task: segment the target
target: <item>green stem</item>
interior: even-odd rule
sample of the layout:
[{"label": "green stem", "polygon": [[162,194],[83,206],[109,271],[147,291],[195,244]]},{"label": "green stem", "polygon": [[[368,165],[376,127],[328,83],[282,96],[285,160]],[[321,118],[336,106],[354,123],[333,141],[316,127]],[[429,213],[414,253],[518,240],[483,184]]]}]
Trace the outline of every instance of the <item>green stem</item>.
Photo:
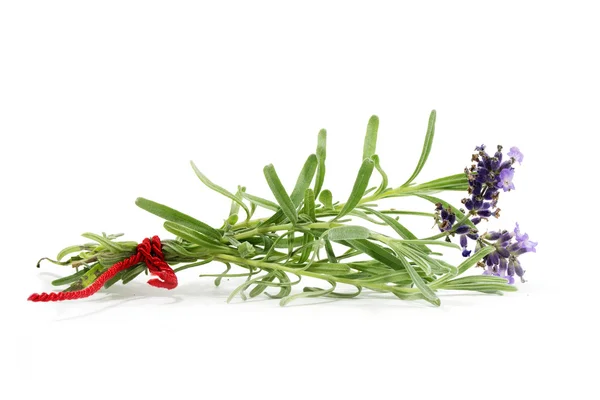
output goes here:
[{"label": "green stem", "polygon": [[322,222],[318,223],[313,223],[297,225],[292,224],[288,224],[268,226],[256,228],[238,234],[233,236],[237,240],[249,238],[253,236],[262,234],[270,232],[291,230],[295,228],[316,229],[327,229],[338,226],[342,226],[344,224],[329,222]]},{"label": "green stem", "polygon": [[385,292],[396,291],[410,294],[419,292],[419,290],[415,288],[394,287],[384,284],[369,283],[365,284],[362,280],[354,280],[320,273],[316,273],[300,269],[288,267],[275,263],[266,262],[258,260],[245,259],[238,257],[226,255],[215,257],[215,260],[231,262],[242,267],[247,266],[264,269],[270,269],[282,271],[302,276],[310,277],[322,280],[330,280],[339,283],[347,284],[355,286],[359,286]]}]

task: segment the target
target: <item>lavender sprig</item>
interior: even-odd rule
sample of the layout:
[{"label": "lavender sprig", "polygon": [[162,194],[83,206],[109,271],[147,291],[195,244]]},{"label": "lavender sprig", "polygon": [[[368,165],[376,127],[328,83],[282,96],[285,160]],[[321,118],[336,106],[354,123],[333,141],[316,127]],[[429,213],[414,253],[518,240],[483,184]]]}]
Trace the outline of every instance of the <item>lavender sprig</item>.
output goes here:
[{"label": "lavender sprig", "polygon": [[[153,201],[141,198],[135,202],[141,208],[165,220],[164,228],[176,237],[161,241],[164,257],[177,273],[211,263],[222,263],[225,267],[224,273],[200,276],[214,276],[217,287],[223,278],[241,277],[246,279],[229,297],[254,297],[275,288],[268,296],[281,299],[282,306],[301,297],[356,297],[364,290],[390,293],[405,300],[422,299],[439,306],[438,290],[471,290],[486,293],[498,293],[515,290],[513,275],[523,278],[524,271],[518,257],[527,252],[535,252],[536,243],[520,232],[518,225],[512,232],[502,231],[479,234],[480,223],[491,217],[499,217],[500,210],[497,206],[500,193],[513,190],[514,163],[523,161],[523,154],[514,146],[504,158],[501,146],[492,156],[485,152],[485,146],[478,146],[472,159],[474,164],[467,171],[418,184],[414,183],[425,165],[431,151],[435,130],[436,114],[434,110],[430,116],[422,152],[415,169],[404,184],[391,188],[376,151],[379,118],[372,116],[367,126],[362,158],[352,190],[342,202],[334,202],[332,192],[324,188],[326,145],[326,130],[319,131],[316,153],[308,157],[291,192],[286,190],[273,165],[265,166],[264,176],[275,201],[252,195],[241,185],[234,193],[212,182],[192,163],[193,171],[204,185],[230,199],[229,212],[219,229],[189,215]],[[93,243],[70,247],[60,252],[55,263],[74,267],[76,271],[70,276],[53,281],[54,285],[69,285],[64,291],[78,290],[88,286],[112,265],[132,255],[137,243],[117,240],[118,236],[85,234]],[[435,218],[440,234],[420,240],[405,224],[404,215]],[[434,212],[396,208],[382,209],[376,203],[383,199],[394,197],[400,206],[402,197],[415,196],[435,204]],[[146,271],[145,263],[120,272],[104,286],[109,287],[117,282],[127,283]],[[466,211],[432,195],[444,191],[466,191],[469,197],[462,200]],[[439,249],[460,251],[466,259],[456,267],[443,259]],[[320,279],[327,287],[305,287],[298,294],[292,291],[304,278]],[[483,275],[461,276],[476,264],[486,268]],[[382,177],[379,186],[369,187],[374,174]],[[380,225],[390,227],[393,234],[379,232]],[[468,248],[468,238],[476,242],[474,251]],[[451,238],[458,235],[460,246],[450,242]],[[338,290],[339,286],[354,288],[352,292]],[[262,209],[267,215],[256,218],[255,213]],[[241,270],[231,273],[233,265]],[[246,219],[240,220],[240,209]]]}]

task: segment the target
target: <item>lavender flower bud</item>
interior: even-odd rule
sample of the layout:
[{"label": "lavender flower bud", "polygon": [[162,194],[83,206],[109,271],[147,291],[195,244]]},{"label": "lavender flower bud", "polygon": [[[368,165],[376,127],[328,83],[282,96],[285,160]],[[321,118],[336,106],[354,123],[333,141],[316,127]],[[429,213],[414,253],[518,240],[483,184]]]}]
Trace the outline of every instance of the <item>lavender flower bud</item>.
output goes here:
[{"label": "lavender flower bud", "polygon": [[476,213],[481,217],[490,217],[492,214],[490,210],[480,210]]},{"label": "lavender flower bud", "polygon": [[493,265],[499,264],[500,258],[498,253],[496,252],[494,252],[490,254],[489,257]]},{"label": "lavender flower bud", "polygon": [[464,203],[466,209],[468,210],[472,210],[473,208],[473,200],[471,199],[467,199]]},{"label": "lavender flower bud", "polygon": [[463,226],[459,226],[455,231],[457,235],[458,234],[462,235],[467,233],[470,231],[470,227],[467,225],[461,225]]},{"label": "lavender flower bud", "polygon": [[496,240],[500,238],[501,234],[501,232],[497,231],[493,231],[486,233],[484,236],[485,239],[490,240]]},{"label": "lavender flower bud", "polygon": [[498,254],[502,257],[507,258],[510,256],[510,251],[505,248],[499,247],[501,248],[497,248],[497,250]]}]

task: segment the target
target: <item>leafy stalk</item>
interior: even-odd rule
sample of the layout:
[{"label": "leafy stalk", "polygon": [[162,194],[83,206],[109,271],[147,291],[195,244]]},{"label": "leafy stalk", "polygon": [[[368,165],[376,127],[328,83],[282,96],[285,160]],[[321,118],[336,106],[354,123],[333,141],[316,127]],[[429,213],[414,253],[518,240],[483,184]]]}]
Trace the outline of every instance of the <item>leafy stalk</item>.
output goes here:
[{"label": "leafy stalk", "polygon": [[[176,237],[162,241],[165,260],[178,273],[215,262],[224,264],[227,268],[222,273],[200,275],[214,277],[217,287],[223,278],[246,278],[231,294],[228,301],[238,296],[244,299],[264,295],[279,299],[282,306],[298,299],[321,297],[354,298],[366,290],[387,293],[404,300],[422,299],[438,307],[444,290],[464,290],[495,294],[517,290],[504,278],[481,275],[467,275],[468,271],[498,249],[495,244],[480,238],[475,253],[457,266],[444,260],[440,252],[461,251],[460,246],[449,241],[456,232],[452,229],[424,239],[416,236],[404,220],[405,216],[425,217],[429,226],[434,218],[434,204],[454,214],[457,220],[475,229],[474,224],[462,209],[431,195],[438,192],[465,190],[470,185],[464,172],[417,184],[413,183],[423,168],[430,154],[435,131],[436,112],[432,110],[420,158],[412,174],[404,184],[393,188],[388,187],[389,177],[382,169],[376,147],[379,124],[379,118],[373,115],[368,122],[363,148],[362,161],[352,189],[345,202],[335,202],[331,191],[324,188],[327,132],[323,129],[319,132],[316,153],[307,157],[290,194],[286,189],[272,164],[267,165],[263,172],[273,200],[247,193],[245,187],[239,186],[235,194],[213,183],[191,163],[194,172],[206,186],[231,200],[229,212],[222,227],[217,229],[193,217],[165,205],[141,197],[135,201],[139,207],[163,219],[165,229]],[[63,267],[75,267],[69,275],[51,282],[57,286],[67,286],[65,291],[80,290],[90,285],[111,266],[135,254],[136,242],[119,240],[119,235],[85,233],[83,237],[94,242],[67,247],[58,254],[57,260],[48,260]],[[425,210],[388,209],[377,206],[379,201],[393,197],[400,204],[403,197],[417,197],[428,201]],[[106,288],[118,282],[126,284],[148,270],[144,264],[140,263],[120,273],[106,283]],[[306,278],[316,279],[323,284],[318,287],[304,287],[301,292],[292,292]],[[379,187],[368,187],[374,169],[382,176]],[[255,211],[272,213],[264,217],[251,219]],[[239,210],[245,211],[246,219],[238,223]],[[340,291],[340,287],[348,287],[350,291]]]}]

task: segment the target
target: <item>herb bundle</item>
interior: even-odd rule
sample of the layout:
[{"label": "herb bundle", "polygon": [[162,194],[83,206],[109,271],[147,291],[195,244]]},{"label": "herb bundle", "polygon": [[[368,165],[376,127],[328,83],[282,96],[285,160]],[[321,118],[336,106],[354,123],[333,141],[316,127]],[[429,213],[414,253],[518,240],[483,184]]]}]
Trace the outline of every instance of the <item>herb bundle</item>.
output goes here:
[{"label": "herb bundle", "polygon": [[[155,278],[149,282],[155,286],[171,288],[177,285],[174,273],[213,262],[223,264],[225,272],[213,276],[217,287],[223,278],[241,278],[241,283],[230,295],[228,301],[239,295],[243,300],[263,294],[279,299],[281,306],[302,297],[354,298],[364,290],[389,293],[405,300],[421,299],[440,306],[439,290],[462,290],[501,294],[506,291],[515,291],[514,275],[523,279],[524,271],[518,258],[522,254],[535,251],[536,244],[518,229],[480,233],[481,223],[492,217],[498,218],[500,210],[497,206],[500,193],[513,190],[514,163],[523,161],[523,155],[515,146],[504,156],[500,145],[493,154],[488,154],[484,145],[476,147],[471,166],[460,173],[418,184],[414,183],[428,159],[434,137],[436,113],[432,110],[419,162],[407,181],[396,187],[391,187],[375,150],[379,121],[375,115],[368,122],[363,150],[363,160],[350,193],[342,202],[334,201],[331,191],[324,189],[326,165],[326,130],[319,131],[316,153],[308,157],[291,192],[286,191],[273,165],[264,167],[264,176],[275,201],[253,195],[240,186],[234,194],[212,182],[191,162],[193,170],[202,183],[232,201],[230,211],[222,226],[215,228],[195,218],[156,202],[142,198],[135,200],[139,207],[165,220],[164,228],[176,238],[140,244],[118,240],[119,235],[84,234],[92,243],[67,247],[59,253],[56,260],[45,259],[57,264],[75,268],[75,273],[52,282],[54,286],[68,285],[62,293],[83,293],[95,286],[107,288],[118,282],[126,284],[147,271],[163,279],[171,275],[175,281],[167,283]],[[384,209],[376,205],[381,199],[417,196],[431,203],[431,211]],[[439,233],[427,238],[419,238],[401,221],[404,215],[421,216],[426,224],[434,223]],[[463,191],[468,195],[458,207],[435,196],[442,191]],[[458,267],[444,260],[442,251],[459,251],[465,259]],[[323,283],[317,287],[303,287],[300,292],[293,288],[301,285],[302,278],[315,278]],[[259,207],[273,213],[267,218],[252,218]],[[483,274],[464,275],[473,266],[483,267]],[[394,235],[384,234],[371,226],[385,226]],[[161,276],[161,267],[152,263],[164,263],[170,274]],[[371,187],[370,183],[378,175],[381,184]],[[30,300],[41,301],[40,295],[32,295]],[[469,251],[469,240],[475,244]],[[231,271],[233,266],[239,267],[239,271]]]}]

